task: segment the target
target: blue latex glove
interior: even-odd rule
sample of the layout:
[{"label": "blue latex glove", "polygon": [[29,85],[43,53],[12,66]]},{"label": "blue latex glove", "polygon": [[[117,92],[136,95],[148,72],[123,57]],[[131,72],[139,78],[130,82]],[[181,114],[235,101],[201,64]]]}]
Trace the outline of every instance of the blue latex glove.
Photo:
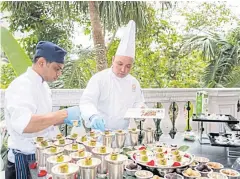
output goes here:
[{"label": "blue latex glove", "polygon": [[97,115],[93,115],[90,119],[90,127],[93,129],[95,129],[103,131],[105,130],[105,122],[103,118]]},{"label": "blue latex glove", "polygon": [[79,106],[73,106],[75,107],[70,107],[66,109],[68,114],[68,116],[64,119],[64,123],[70,126],[73,126],[73,122],[77,120],[78,122],[77,128],[78,127],[82,126],[81,125],[81,115]]}]

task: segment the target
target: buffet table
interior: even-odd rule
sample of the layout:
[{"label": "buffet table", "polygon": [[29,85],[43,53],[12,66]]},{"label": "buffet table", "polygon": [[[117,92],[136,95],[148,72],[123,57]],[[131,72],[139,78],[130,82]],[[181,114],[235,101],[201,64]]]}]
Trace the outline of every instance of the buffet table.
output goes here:
[{"label": "buffet table", "polygon": [[[176,135],[175,139],[172,139],[169,135],[167,136],[161,136],[160,141],[160,142],[164,142],[168,144],[176,144],[179,146],[185,145],[189,146],[189,150],[188,148],[187,152],[195,155],[196,156],[205,157],[214,162],[218,162],[224,165],[225,168],[231,168],[232,165],[235,160],[236,159],[231,159],[227,157],[226,152],[226,148],[222,147],[218,147],[207,145],[200,145],[199,142],[195,141],[185,141],[183,138],[183,134],[179,133],[180,134]],[[30,169],[31,173],[33,179],[44,179],[47,177],[38,177],[37,174],[37,170],[35,169]],[[136,178],[134,177],[129,177],[128,175],[127,179]]]}]

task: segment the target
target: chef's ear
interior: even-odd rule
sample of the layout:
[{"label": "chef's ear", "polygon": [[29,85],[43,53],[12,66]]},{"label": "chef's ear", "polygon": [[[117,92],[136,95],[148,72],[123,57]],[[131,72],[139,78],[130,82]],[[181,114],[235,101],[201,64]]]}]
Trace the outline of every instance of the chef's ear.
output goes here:
[{"label": "chef's ear", "polygon": [[112,59],[112,64],[114,62],[115,56],[113,56]]},{"label": "chef's ear", "polygon": [[42,67],[45,65],[46,61],[43,57],[40,57],[38,60],[38,64],[41,68]]}]

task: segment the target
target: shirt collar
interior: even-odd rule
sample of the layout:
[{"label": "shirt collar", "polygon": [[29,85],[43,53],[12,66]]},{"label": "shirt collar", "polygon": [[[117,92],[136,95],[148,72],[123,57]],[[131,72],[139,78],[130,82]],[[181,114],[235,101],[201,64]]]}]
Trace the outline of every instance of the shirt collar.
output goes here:
[{"label": "shirt collar", "polygon": [[37,83],[43,83],[44,81],[42,77],[35,71],[31,68],[33,67],[28,67],[27,72]]}]

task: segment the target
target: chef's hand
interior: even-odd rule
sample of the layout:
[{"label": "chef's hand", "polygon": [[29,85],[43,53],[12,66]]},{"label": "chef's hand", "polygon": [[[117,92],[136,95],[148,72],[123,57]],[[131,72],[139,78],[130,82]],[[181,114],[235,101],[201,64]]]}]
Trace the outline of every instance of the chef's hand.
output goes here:
[{"label": "chef's hand", "polygon": [[95,129],[103,131],[105,130],[105,122],[103,118],[97,115],[92,115],[94,116],[90,117],[90,127],[93,129]]},{"label": "chef's hand", "polygon": [[81,115],[79,106],[73,106],[75,107],[70,107],[66,109],[68,114],[68,116],[64,119],[64,123],[70,126],[75,126],[80,127],[81,125]]}]

